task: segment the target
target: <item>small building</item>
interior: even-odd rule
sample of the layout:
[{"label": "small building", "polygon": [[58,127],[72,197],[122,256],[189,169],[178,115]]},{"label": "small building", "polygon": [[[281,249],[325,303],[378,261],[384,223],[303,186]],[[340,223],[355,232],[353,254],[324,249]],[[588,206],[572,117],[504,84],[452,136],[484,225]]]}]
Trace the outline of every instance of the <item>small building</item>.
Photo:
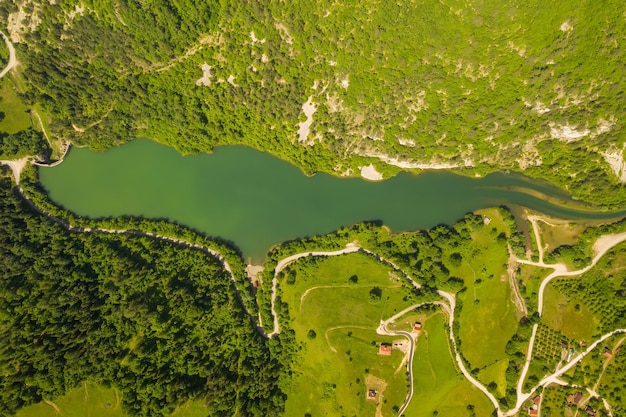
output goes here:
[{"label": "small building", "polygon": [[568,349],[569,347],[569,345],[567,341],[563,340],[560,342],[560,346],[564,349]]},{"label": "small building", "polygon": [[489,216],[484,216],[483,221],[483,222],[485,225],[489,225],[491,222],[491,218],[487,217]]},{"label": "small building", "polygon": [[538,406],[541,402],[541,395],[538,395],[533,398],[533,405]]},{"label": "small building", "polygon": [[567,399],[567,405],[575,405],[579,403],[582,398],[583,395],[582,392],[576,392],[575,394],[571,394]]},{"label": "small building", "polygon": [[586,412],[589,417],[596,417],[596,412],[591,406],[587,405],[584,411]]},{"label": "small building", "polygon": [[414,334],[415,333],[417,333],[421,332],[422,328],[422,326],[421,322],[415,322],[413,329]]},{"label": "small building", "polygon": [[529,416],[533,417],[537,417],[538,415],[538,410],[533,408],[529,409]]},{"label": "small building", "polygon": [[605,357],[609,358],[613,358],[614,355],[613,354],[612,350],[607,347],[604,347],[603,353],[602,353]]},{"label": "small building", "polygon": [[368,389],[366,398],[368,399],[366,400],[376,400],[377,391],[374,389]]},{"label": "small building", "polygon": [[380,345],[378,354],[381,355],[386,356],[390,356],[392,352],[392,346],[389,344],[385,344],[381,343]]}]

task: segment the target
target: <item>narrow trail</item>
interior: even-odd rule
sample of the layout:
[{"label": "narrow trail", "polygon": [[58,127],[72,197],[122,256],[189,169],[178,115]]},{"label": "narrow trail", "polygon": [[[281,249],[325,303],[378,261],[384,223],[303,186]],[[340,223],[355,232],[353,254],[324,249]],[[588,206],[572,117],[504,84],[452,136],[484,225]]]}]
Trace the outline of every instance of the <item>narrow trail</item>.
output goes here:
[{"label": "narrow trail", "polygon": [[325,285],[315,286],[308,289],[301,295],[300,300],[300,310],[303,303],[306,298],[312,291],[320,289],[348,288],[352,289],[367,288],[377,287],[384,288],[397,288],[401,286],[401,284],[394,285],[388,286],[381,286],[377,284],[368,284],[364,285],[352,284],[343,284],[339,285]]},{"label": "narrow trail", "polygon": [[[609,364],[612,360],[612,358],[607,358],[604,364],[601,372],[592,388],[593,391],[597,391],[598,388],[600,384],[602,378]],[[621,338],[613,347],[612,349],[615,353],[616,352],[626,339],[626,337],[623,337],[625,338]]]},{"label": "narrow trail", "polygon": [[43,402],[54,409],[55,413],[60,414],[62,413],[59,407],[53,402],[49,400],[45,399],[44,398]]},{"label": "narrow trail", "polygon": [[9,71],[17,66],[18,62],[16,57],[16,53],[13,45],[11,41],[3,31],[0,31],[0,34],[4,40],[6,44],[9,51],[9,61],[5,68],[0,72],[0,79],[4,77]]},{"label": "narrow trail", "polygon": [[531,363],[532,359],[532,354],[538,328],[538,324],[534,324],[532,330],[531,338],[530,339],[524,366],[520,375],[516,388],[517,397],[518,399],[523,397],[523,385]]},{"label": "narrow trail", "polygon": [[536,241],[537,245],[537,248],[539,256],[539,263],[543,263],[544,261],[544,249],[540,235],[539,227],[537,223],[537,218],[536,218],[532,216],[528,216],[528,220],[531,222]]},{"label": "narrow trail", "polygon": [[337,326],[330,328],[327,329],[324,334],[325,338],[326,341],[329,348],[332,352],[337,353],[337,351],[332,345],[330,342],[329,337],[329,333],[336,330],[346,329],[348,328],[366,330],[371,330],[371,328],[370,327],[351,325],[343,325],[341,326]]},{"label": "narrow trail", "polygon": [[173,58],[168,63],[155,63],[148,65],[136,63],[145,72],[163,72],[184,61],[194,55],[206,46],[216,46],[223,42],[222,34],[211,34],[203,37],[191,46],[181,55]]},{"label": "narrow trail", "polygon": [[518,312],[518,319],[528,316],[528,312],[525,300],[524,299],[521,294],[517,280],[517,258],[514,254],[510,245],[508,245],[509,257],[507,265],[507,273],[509,284],[512,290],[512,297],[515,305]]},{"label": "narrow trail", "polygon": [[[32,116],[38,120],[38,123],[43,135],[51,148],[52,149],[54,149],[54,146],[47,133],[42,120],[39,114],[36,110],[32,109],[31,110],[30,112]],[[61,160],[63,159],[62,157]]]}]

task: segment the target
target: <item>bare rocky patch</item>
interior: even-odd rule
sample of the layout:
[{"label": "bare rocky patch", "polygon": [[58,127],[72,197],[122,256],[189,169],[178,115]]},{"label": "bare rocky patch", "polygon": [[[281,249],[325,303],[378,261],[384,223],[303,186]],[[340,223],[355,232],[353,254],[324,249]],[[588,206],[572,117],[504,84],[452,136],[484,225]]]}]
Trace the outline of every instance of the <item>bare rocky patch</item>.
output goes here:
[{"label": "bare rocky patch", "polygon": [[383,180],[383,175],[377,171],[373,164],[370,164],[370,165],[359,167],[361,177],[371,181],[379,181]]},{"label": "bare rocky patch", "polygon": [[[39,15],[40,6],[36,3],[28,0],[18,4],[18,10],[7,17],[7,27],[12,42],[17,43],[23,42],[23,35],[35,31],[41,22]],[[29,7],[33,10],[29,12],[26,11],[27,7]]]},{"label": "bare rocky patch", "polygon": [[279,22],[275,24],[275,28],[280,32],[281,37],[284,42],[292,46],[294,38],[291,35],[288,29],[284,24]]},{"label": "bare rocky patch", "polygon": [[624,149],[626,149],[626,144],[624,144],[621,149],[617,145],[612,145],[604,152],[600,153],[608,164],[613,172],[621,183],[626,183],[626,161],[624,161]]},{"label": "bare rocky patch", "polygon": [[298,123],[298,127],[299,127],[297,132],[298,136],[298,142],[302,143],[306,145],[311,145],[313,142],[309,140],[310,128],[313,121],[313,115],[317,109],[317,105],[312,101],[314,97],[309,96],[308,100],[302,105],[302,111],[306,117],[306,121]]},{"label": "bare rocky patch", "polygon": [[213,76],[211,73],[212,67],[206,63],[204,63],[199,67],[202,69],[203,73],[202,77],[195,81],[196,86],[210,86],[211,84],[211,79]]},{"label": "bare rocky patch", "polygon": [[571,126],[568,124],[562,125],[558,125],[554,123],[550,123],[550,134],[553,139],[557,139],[564,142],[568,143],[580,140],[589,135],[591,131],[587,128],[580,128],[577,126]]}]

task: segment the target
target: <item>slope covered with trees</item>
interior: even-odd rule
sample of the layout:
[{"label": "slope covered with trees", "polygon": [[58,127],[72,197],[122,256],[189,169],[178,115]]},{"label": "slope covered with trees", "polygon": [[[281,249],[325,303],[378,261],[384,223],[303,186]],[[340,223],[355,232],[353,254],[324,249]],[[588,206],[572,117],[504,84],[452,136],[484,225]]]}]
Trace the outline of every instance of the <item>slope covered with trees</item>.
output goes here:
[{"label": "slope covered with trees", "polygon": [[439,166],[474,175],[507,168],[552,181],[582,199],[609,206],[624,206],[626,189],[619,180],[624,177],[624,48],[619,45],[626,32],[625,3],[615,0],[605,2],[519,1],[503,3],[491,0],[476,3],[463,0],[382,3],[370,1],[306,1],[302,2],[198,1],[191,0],[158,2],[77,0],[62,1],[14,0],[0,4],[0,26],[9,26],[22,64],[20,71],[28,83],[23,99],[41,105],[51,117],[51,129],[56,135],[96,149],[106,148],[142,136],[172,145],[184,153],[206,151],[223,144],[242,143],[273,153],[311,172],[320,171],[355,175],[361,167],[372,163],[386,176],[402,167]]},{"label": "slope covered with trees", "polygon": [[280,414],[284,398],[276,384],[281,368],[269,342],[259,336],[241,307],[229,277],[220,263],[203,252],[159,240],[134,236],[85,233],[70,233],[44,216],[33,213],[19,196],[14,194],[6,178],[0,181],[0,257],[3,265],[0,276],[0,415],[10,415],[25,405],[45,399],[54,399],[87,379],[119,388],[125,408],[130,414],[148,416],[167,415],[178,405],[190,399],[203,399],[210,415],[268,416]]}]

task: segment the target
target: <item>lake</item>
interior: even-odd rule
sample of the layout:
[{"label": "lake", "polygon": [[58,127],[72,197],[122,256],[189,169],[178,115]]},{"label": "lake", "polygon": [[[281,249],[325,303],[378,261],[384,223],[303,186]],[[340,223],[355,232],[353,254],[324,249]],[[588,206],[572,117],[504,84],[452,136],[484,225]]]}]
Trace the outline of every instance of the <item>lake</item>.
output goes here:
[{"label": "lake", "polygon": [[330,232],[340,227],[366,220],[380,220],[394,231],[406,231],[453,223],[469,212],[483,208],[504,205],[520,205],[551,215],[564,218],[611,218],[616,214],[587,212],[561,206],[525,192],[529,190],[548,195],[561,201],[571,201],[565,192],[544,182],[536,181],[519,174],[494,173],[483,178],[470,178],[443,171],[427,172],[418,175],[403,173],[383,182],[371,182],[356,178],[340,178],[322,173],[307,178],[297,167],[270,155],[244,146],[218,147],[213,154],[183,156],[173,149],[146,139],[138,139],[122,146],[100,153],[81,148],[73,148],[62,164],[53,168],[40,168],[40,179],[53,201],[80,215],[93,218],[129,215],[150,218],[164,218],[214,236],[231,241],[241,249],[247,261],[261,262],[271,246],[295,238]]}]

